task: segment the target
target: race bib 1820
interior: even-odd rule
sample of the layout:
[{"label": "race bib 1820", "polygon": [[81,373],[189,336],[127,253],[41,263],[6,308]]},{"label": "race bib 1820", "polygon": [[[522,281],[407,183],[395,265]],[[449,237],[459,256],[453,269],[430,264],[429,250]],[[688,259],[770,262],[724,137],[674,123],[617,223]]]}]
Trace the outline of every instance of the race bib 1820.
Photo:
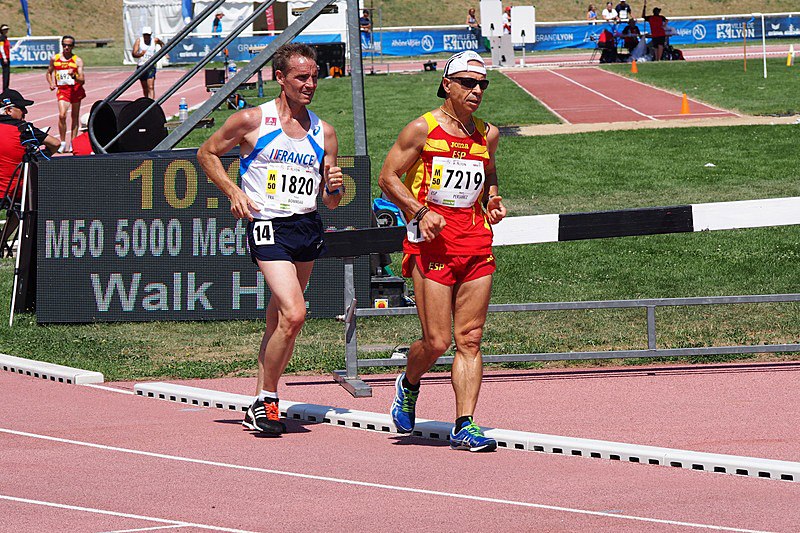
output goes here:
[{"label": "race bib 1820", "polygon": [[268,165],[266,181],[266,201],[269,206],[298,213],[310,212],[316,208],[316,197],[319,189],[320,177],[313,169],[286,163],[273,162]]}]

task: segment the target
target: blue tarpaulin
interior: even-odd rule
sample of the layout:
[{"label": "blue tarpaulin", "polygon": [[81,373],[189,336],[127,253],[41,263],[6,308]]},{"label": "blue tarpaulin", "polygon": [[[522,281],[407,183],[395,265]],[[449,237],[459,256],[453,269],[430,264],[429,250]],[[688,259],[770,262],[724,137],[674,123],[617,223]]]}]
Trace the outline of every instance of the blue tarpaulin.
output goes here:
[{"label": "blue tarpaulin", "polygon": [[[484,45],[465,29],[420,29],[389,31],[376,31],[373,36],[375,43],[375,52],[389,56],[414,56],[438,53],[453,53],[465,50],[485,51]],[[748,39],[761,39],[760,20],[725,17],[710,19],[688,19],[670,20],[669,25],[677,33],[669,38],[672,45],[695,44],[710,44],[740,41],[746,30]],[[603,29],[608,29],[617,34],[622,32],[624,24],[613,25],[609,24],[566,23],[554,25],[536,25],[536,42],[525,47],[530,51],[541,51],[574,48],[595,48],[597,38]],[[767,39],[775,38],[800,37],[800,15],[786,16],[767,16],[765,18]],[[648,25],[641,21],[638,25],[643,34],[649,30]]]},{"label": "blue tarpaulin", "polygon": [[[169,52],[169,62],[174,63],[192,63],[206,57],[210,52],[220,41],[220,37],[188,37]],[[274,38],[273,36],[249,36],[245,37],[238,37],[227,47],[230,61],[250,61],[255,54],[250,53],[250,47],[264,46],[270,43]],[[293,42],[321,44],[342,42],[342,36],[338,34],[321,34],[317,35],[299,36]],[[220,52],[217,60],[222,61],[223,57]]]}]

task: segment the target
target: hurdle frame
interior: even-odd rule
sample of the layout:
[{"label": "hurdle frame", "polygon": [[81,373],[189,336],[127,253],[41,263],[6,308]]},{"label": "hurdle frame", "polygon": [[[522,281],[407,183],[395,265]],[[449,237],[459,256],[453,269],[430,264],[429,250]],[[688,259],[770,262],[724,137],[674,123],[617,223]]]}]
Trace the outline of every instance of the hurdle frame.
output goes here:
[{"label": "hurdle frame", "polygon": [[[656,307],[666,307],[765,303],[800,303],[800,293],[784,294],[642,299],[528,303],[512,304],[490,304],[488,313],[606,309],[626,309],[637,308],[646,310],[647,349],[590,351],[580,352],[545,352],[539,353],[482,355],[483,363],[523,362],[600,359],[671,357],[756,353],[800,352],[800,344],[774,344],[715,346],[683,348],[657,348]],[[372,395],[371,387],[358,377],[358,369],[366,367],[382,367],[405,366],[406,358],[380,358],[358,359],[357,317],[401,316],[418,314],[416,307],[389,308],[385,309],[357,308],[356,300],[347,296],[354,293],[352,273],[353,263],[352,258],[345,258],[345,313],[338,318],[345,323],[345,370],[336,370],[333,374],[334,379],[354,397],[368,397]],[[453,356],[442,356],[436,360],[436,365],[448,365],[453,363]],[[348,262],[350,274],[348,279]]]}]

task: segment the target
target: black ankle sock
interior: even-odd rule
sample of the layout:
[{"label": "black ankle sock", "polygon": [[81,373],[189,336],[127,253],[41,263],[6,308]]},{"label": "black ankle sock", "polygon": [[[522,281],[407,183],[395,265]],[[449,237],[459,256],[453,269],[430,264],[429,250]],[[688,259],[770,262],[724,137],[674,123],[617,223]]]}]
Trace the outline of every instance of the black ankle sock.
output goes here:
[{"label": "black ankle sock", "polygon": [[470,416],[461,416],[456,419],[455,425],[456,431],[459,431],[463,426],[467,425],[472,422],[472,417]]},{"label": "black ankle sock", "polygon": [[412,391],[418,391],[420,387],[420,383],[415,384],[411,384],[408,380],[406,376],[404,376],[402,380],[402,386]]}]

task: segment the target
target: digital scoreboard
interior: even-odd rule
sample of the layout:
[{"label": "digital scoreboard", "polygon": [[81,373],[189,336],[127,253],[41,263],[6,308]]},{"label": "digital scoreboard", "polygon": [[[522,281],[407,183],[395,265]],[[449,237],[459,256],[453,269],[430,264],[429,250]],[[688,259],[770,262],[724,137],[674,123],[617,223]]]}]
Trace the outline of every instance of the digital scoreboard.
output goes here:
[{"label": "digital scoreboard", "polygon": [[[246,221],[233,219],[227,197],[205,176],[196,160],[196,150],[98,155],[85,157],[61,157],[39,163],[37,243],[36,314],[39,323],[176,320],[262,319],[269,294],[266,282],[250,258],[246,243]],[[326,230],[370,227],[371,207],[369,158],[365,157],[339,157],[345,178],[345,192],[339,207],[330,211],[320,202],[318,207]],[[310,317],[332,317],[343,312],[343,265],[340,259],[318,259],[305,294]],[[369,295],[369,257],[359,257],[355,265],[356,297],[365,302]],[[231,155],[221,159],[231,179],[239,183],[239,158]]]}]

